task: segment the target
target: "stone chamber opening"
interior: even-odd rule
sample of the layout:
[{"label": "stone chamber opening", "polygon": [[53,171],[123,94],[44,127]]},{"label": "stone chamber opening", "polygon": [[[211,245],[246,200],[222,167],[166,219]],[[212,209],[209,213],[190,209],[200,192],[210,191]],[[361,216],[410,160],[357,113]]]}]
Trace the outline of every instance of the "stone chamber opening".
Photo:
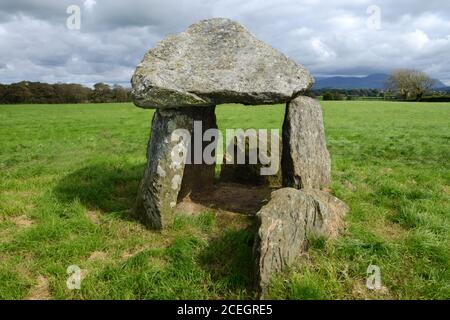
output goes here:
[{"label": "stone chamber opening", "polygon": [[[217,126],[223,136],[223,154],[222,163],[211,166],[203,165],[186,165],[183,179],[176,206],[174,211],[181,214],[195,214],[211,210],[225,214],[253,216],[270,200],[271,192],[282,187],[281,175],[281,131],[285,110],[285,105],[278,105],[253,106],[235,105],[220,105],[215,108],[215,115]],[[275,128],[278,132],[279,141],[278,146],[280,150],[272,156],[278,163],[278,169],[273,175],[263,176],[259,173],[262,165],[258,158],[256,164],[249,159],[251,140],[258,141],[258,136],[253,136],[247,129],[253,129],[257,134],[258,130],[266,130],[269,134],[268,140],[269,146],[268,154],[272,155],[270,132]],[[251,135],[246,137],[240,145],[234,138],[231,146],[226,144],[226,129],[241,130]],[[246,164],[236,164],[239,151]],[[226,163],[226,154],[228,154],[228,161],[232,157],[234,164]],[[256,147],[255,154],[259,155],[259,149]]]}]

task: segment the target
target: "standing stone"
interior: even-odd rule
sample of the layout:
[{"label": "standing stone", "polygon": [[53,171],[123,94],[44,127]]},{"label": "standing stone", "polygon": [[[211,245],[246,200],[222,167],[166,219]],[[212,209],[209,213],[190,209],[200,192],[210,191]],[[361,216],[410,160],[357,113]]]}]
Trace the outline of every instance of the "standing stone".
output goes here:
[{"label": "standing stone", "polygon": [[239,103],[255,105],[285,103],[311,87],[315,81],[306,69],[272,47],[258,39],[239,23],[222,18],[199,21],[192,25],[184,32],[166,38],[146,54],[143,60],[138,66],[132,78],[132,94],[136,105],[143,108],[171,108],[191,106],[204,106],[228,103]]},{"label": "standing stone", "polygon": [[[254,252],[257,289],[260,291],[262,298],[265,295],[272,275],[292,265],[306,250],[310,237],[329,237],[334,235],[335,225],[347,213],[348,209],[344,204],[331,208],[327,205],[331,202],[330,196],[321,191],[319,198],[315,193],[308,190],[299,190],[291,188],[284,188],[273,192],[271,199],[257,214],[258,232],[255,237]],[[338,215],[334,216],[339,209],[344,209]],[[336,203],[341,201],[333,197]],[[328,203],[321,200],[327,198]]]},{"label": "standing stone", "polygon": [[283,143],[282,164],[283,186],[301,189],[305,188],[320,189],[329,187],[331,180],[331,165],[329,153],[327,149],[323,121],[322,110],[320,104],[315,100],[311,98],[302,96],[295,99],[287,104],[283,128]]},{"label": "standing stone", "polygon": [[[205,119],[204,123],[209,126],[216,127],[214,113],[215,107],[190,108],[157,110],[153,118],[151,136],[148,148],[148,163],[139,189],[134,212],[136,216],[150,228],[159,229],[173,221],[174,208],[177,203],[183,181],[189,187],[195,184],[195,177],[202,177],[203,184],[209,178],[213,184],[214,174],[207,174],[211,172],[210,166],[189,164],[190,179],[184,177],[186,157],[191,149],[191,139],[193,135],[194,121]],[[174,135],[173,132],[177,129],[184,129],[190,136],[180,134]]]}]

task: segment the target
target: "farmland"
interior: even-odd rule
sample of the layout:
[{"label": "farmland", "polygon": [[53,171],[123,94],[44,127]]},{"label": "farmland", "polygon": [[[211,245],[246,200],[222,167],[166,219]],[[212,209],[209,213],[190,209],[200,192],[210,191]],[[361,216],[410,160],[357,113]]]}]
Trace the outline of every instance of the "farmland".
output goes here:
[{"label": "farmland", "polygon": [[[170,227],[160,232],[149,231],[129,216],[146,162],[145,153],[153,110],[139,109],[128,103],[118,104],[41,105],[22,105],[0,106],[0,299],[228,299],[253,298],[251,257],[254,229],[249,217],[226,217],[212,208],[197,216],[179,216]],[[333,193],[351,207],[344,234],[335,241],[313,241],[309,254],[294,267],[273,279],[269,295],[275,299],[449,299],[450,293],[450,104],[353,101],[323,102],[328,147],[332,157]],[[216,111],[220,128],[281,128],[284,106],[249,107],[222,105]],[[365,284],[367,267],[372,264],[380,267],[383,289],[376,291],[368,290]],[[66,268],[71,265],[80,266],[82,274],[81,290],[68,290]]]}]

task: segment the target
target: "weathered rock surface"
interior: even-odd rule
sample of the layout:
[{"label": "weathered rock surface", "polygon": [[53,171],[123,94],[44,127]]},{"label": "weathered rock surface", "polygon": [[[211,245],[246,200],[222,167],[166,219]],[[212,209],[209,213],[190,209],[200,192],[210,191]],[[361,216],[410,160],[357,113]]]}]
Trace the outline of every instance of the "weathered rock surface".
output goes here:
[{"label": "weathered rock surface", "polygon": [[146,54],[143,60],[138,66],[132,79],[134,101],[136,105],[145,108],[171,108],[191,106],[210,106],[224,103],[267,104],[285,103],[311,87],[314,81],[311,75],[305,68],[258,39],[238,23],[227,19],[218,18],[198,22],[189,27],[185,32],[166,38]]},{"label": "weathered rock surface", "polygon": [[321,190],[313,189],[305,189],[303,191],[314,197],[317,200],[321,202],[326,205],[329,214],[326,223],[326,236],[330,238],[336,238],[343,229],[345,225],[344,223],[345,221],[344,219],[346,215],[350,210],[347,204],[335,197],[329,193]]},{"label": "weathered rock surface", "polygon": [[[220,181],[225,182],[229,182],[256,186],[267,185],[271,187],[281,187],[282,183],[281,166],[280,166],[282,142],[280,137],[276,134],[276,143],[272,143],[271,133],[267,133],[266,137],[261,141],[258,133],[255,129],[254,131],[249,131],[245,138],[238,139],[234,138],[227,147],[221,168]],[[265,167],[267,172],[261,170]],[[239,164],[239,159],[244,162]],[[261,146],[266,144],[266,148]]]},{"label": "weathered rock surface", "polygon": [[255,237],[254,253],[257,285],[262,296],[264,296],[271,276],[293,264],[307,249],[308,241],[312,237],[331,237],[337,234],[338,226],[342,226],[342,220],[349,208],[339,200],[322,191],[312,190],[299,190],[292,188],[284,188],[273,192],[271,199],[258,213],[257,217],[259,230]]},{"label": "weathered rock surface", "polygon": [[283,186],[301,189],[305,188],[320,189],[327,188],[331,182],[331,165],[330,156],[326,146],[325,132],[324,130],[322,110],[320,104],[314,99],[302,96],[295,99],[287,104],[283,128],[283,145],[282,162]]},{"label": "weathered rock surface", "polygon": [[[188,179],[184,175],[186,164],[186,157],[191,147],[191,139],[195,120],[204,120],[204,125],[216,126],[214,112],[215,107],[201,108],[192,108],[157,110],[153,118],[151,134],[147,153],[148,163],[139,189],[134,212],[135,216],[141,220],[149,227],[155,229],[160,229],[164,226],[171,223],[173,219],[174,209],[177,203],[180,191],[184,182],[186,189],[193,188],[197,182],[192,180],[199,176],[202,183],[212,183],[214,178],[214,172],[211,167],[203,164],[193,165],[188,165],[190,173]],[[185,129],[191,137],[172,133],[177,129]],[[206,182],[209,178],[211,182]]]}]

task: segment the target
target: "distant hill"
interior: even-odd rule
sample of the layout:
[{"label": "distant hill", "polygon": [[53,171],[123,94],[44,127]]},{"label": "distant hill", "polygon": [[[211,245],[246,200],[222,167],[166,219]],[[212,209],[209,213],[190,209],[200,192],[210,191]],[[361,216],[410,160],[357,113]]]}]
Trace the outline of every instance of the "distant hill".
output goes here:
[{"label": "distant hill", "polygon": [[[385,87],[385,83],[389,75],[380,73],[378,74],[372,74],[365,77],[347,77],[343,76],[327,77],[316,77],[316,82],[313,89],[323,89],[327,88],[334,89],[382,89]],[[438,80],[437,80],[435,88],[447,88],[445,84]]]},{"label": "distant hill", "polygon": [[441,91],[450,92],[450,87],[448,86],[444,87],[435,88],[437,89],[435,90]]}]

